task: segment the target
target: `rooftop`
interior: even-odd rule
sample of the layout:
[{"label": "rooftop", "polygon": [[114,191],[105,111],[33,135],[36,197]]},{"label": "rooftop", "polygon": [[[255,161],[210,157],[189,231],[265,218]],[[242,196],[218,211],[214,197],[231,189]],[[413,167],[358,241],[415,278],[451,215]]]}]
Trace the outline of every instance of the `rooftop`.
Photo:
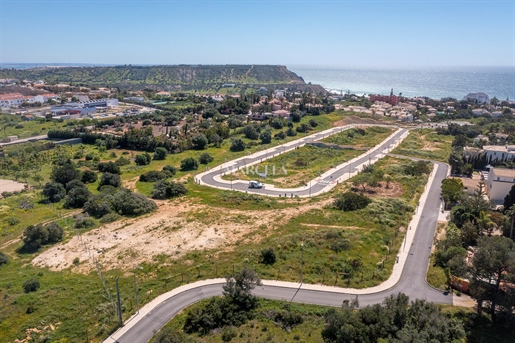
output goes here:
[{"label": "rooftop", "polygon": [[513,178],[515,179],[515,169],[497,168],[492,168],[493,172],[493,175],[498,176],[504,177]]}]

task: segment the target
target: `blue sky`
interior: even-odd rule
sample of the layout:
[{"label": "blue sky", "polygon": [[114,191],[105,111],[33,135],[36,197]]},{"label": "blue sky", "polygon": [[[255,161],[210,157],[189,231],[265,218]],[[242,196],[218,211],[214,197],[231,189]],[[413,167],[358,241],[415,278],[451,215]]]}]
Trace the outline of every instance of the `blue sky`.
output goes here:
[{"label": "blue sky", "polygon": [[53,63],[158,64],[296,64],[368,67],[453,66],[515,66],[515,5],[513,1],[422,1],[418,0],[394,1],[215,1],[129,1],[49,1],[0,0],[0,62]]}]

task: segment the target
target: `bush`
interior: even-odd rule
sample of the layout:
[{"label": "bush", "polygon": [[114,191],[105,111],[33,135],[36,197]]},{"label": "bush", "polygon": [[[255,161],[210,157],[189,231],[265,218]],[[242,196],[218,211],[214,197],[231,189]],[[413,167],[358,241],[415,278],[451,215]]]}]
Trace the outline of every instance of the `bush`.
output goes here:
[{"label": "bush", "polygon": [[282,129],[285,125],[285,123],[283,119],[278,117],[274,117],[270,122],[270,126],[274,128],[275,129]]},{"label": "bush", "polygon": [[113,162],[102,162],[98,164],[98,170],[101,172],[106,173],[116,174],[120,174],[120,167]]},{"label": "bush", "polygon": [[291,113],[290,112],[290,117],[293,123],[294,122],[300,122],[300,121],[302,117],[302,113],[299,111],[295,111]]},{"label": "bush", "polygon": [[361,209],[367,207],[371,200],[367,197],[363,195],[352,192],[346,192],[338,196],[337,196],[334,202],[334,206],[338,209],[344,211],[353,211]]},{"label": "bush", "polygon": [[165,165],[167,166],[164,166],[162,170],[165,171],[169,172],[172,175],[170,176],[174,176],[176,174],[177,170],[177,168],[173,166],[169,165]]},{"label": "bush", "polygon": [[135,159],[135,163],[138,165],[143,166],[141,165],[146,165],[150,164],[151,160],[151,156],[147,153],[142,154],[136,155]]},{"label": "bush", "polygon": [[164,181],[159,181],[155,184],[153,193],[152,194],[152,198],[157,199],[167,199],[180,196],[186,194],[187,190],[183,184],[177,183],[172,181],[162,180]]},{"label": "bush", "polygon": [[191,157],[189,157],[181,161],[181,168],[180,166],[181,171],[197,170],[199,166],[199,164],[197,160]]},{"label": "bush", "polygon": [[92,195],[84,205],[84,211],[90,215],[99,218],[103,217],[109,213],[114,209],[112,204],[114,200],[113,195],[105,193],[99,193],[101,194]]},{"label": "bush", "polygon": [[14,226],[20,223],[20,219],[16,217],[11,217],[7,219],[7,223],[11,226]]},{"label": "bush", "polygon": [[271,142],[272,138],[271,132],[269,130],[265,130],[260,134],[261,144],[269,144]]},{"label": "bush", "polygon": [[153,159],[156,160],[165,160],[167,156],[168,152],[164,147],[157,147],[154,153]]},{"label": "bush", "polygon": [[89,183],[94,183],[97,179],[98,178],[96,173],[95,172],[90,170],[87,170],[83,172],[82,176],[81,181],[86,184]]},{"label": "bush", "polygon": [[81,181],[77,179],[74,179],[66,184],[65,187],[66,191],[68,192],[73,189],[76,188],[86,188],[85,184]]},{"label": "bush", "polygon": [[181,343],[185,342],[185,339],[178,333],[173,331],[173,329],[165,327],[160,331],[157,333],[155,337],[153,342],[156,343]]},{"label": "bush", "polygon": [[286,132],[282,131],[277,133],[274,136],[275,139],[281,139],[281,140],[286,138],[287,134],[286,136]]},{"label": "bush", "polygon": [[277,258],[275,252],[273,248],[266,248],[261,251],[261,263],[268,265],[273,265],[277,260]]},{"label": "bush", "polygon": [[32,278],[27,280],[26,280],[23,285],[23,289],[25,293],[35,292],[36,291],[40,288],[40,284],[39,280]]},{"label": "bush", "polygon": [[156,181],[165,179],[170,176],[169,172],[157,171],[150,171],[141,175],[140,176],[139,181],[142,182],[156,182]]},{"label": "bush", "polygon": [[57,223],[53,222],[44,226],[41,224],[31,225],[26,228],[23,233],[22,239],[24,243],[24,248],[29,251],[35,251],[44,245],[55,243],[62,240],[64,236],[64,231]]},{"label": "bush", "polygon": [[9,261],[9,260],[8,256],[4,253],[0,251],[0,268],[3,265],[7,264]]},{"label": "bush", "polygon": [[202,153],[199,157],[199,162],[202,164],[207,164],[213,161],[215,159],[208,153]]},{"label": "bush", "polygon": [[121,185],[121,180],[119,175],[118,174],[104,173],[101,178],[98,187],[99,190],[102,186],[109,185],[115,187],[120,187]]},{"label": "bush", "polygon": [[90,153],[91,154],[86,154],[85,156],[85,160],[88,161],[90,161],[94,159],[94,155]]},{"label": "bush", "polygon": [[132,192],[127,189],[122,189],[114,195],[114,200],[113,205],[115,209],[119,214],[124,215],[141,215],[146,213],[151,212],[157,209],[157,205],[152,201],[145,196],[141,194]]},{"label": "bush", "polygon": [[64,198],[66,194],[66,190],[65,189],[61,183],[53,182],[49,182],[45,184],[45,185],[42,192],[43,194],[50,202],[55,203],[59,202],[60,200]]},{"label": "bush", "polygon": [[130,164],[130,160],[126,158],[122,157],[121,157],[114,162],[116,165],[121,167],[122,166],[128,165]]},{"label": "bush", "polygon": [[286,135],[292,137],[297,135],[297,132],[292,128],[294,127],[289,127],[286,132]]},{"label": "bush", "polygon": [[221,337],[222,341],[225,342],[229,342],[238,335],[235,329],[231,327],[226,327],[222,330]]},{"label": "bush", "polygon": [[318,124],[314,119],[310,119],[312,120],[309,120],[309,125],[314,128],[318,126]]},{"label": "bush", "polygon": [[65,197],[64,200],[64,207],[67,208],[82,208],[84,205],[88,200],[91,195],[91,192],[85,187],[76,187],[71,189]]},{"label": "bush", "polygon": [[255,127],[251,125],[244,126],[243,133],[247,139],[256,140],[259,138],[259,133],[255,128]]},{"label": "bush", "polygon": [[74,179],[80,179],[80,170],[75,169],[74,163],[69,159],[62,163],[62,165],[57,165],[53,167],[50,177],[52,181],[65,185]]},{"label": "bush", "polygon": [[230,150],[234,152],[242,151],[245,150],[246,146],[242,139],[233,139],[231,145]]},{"label": "bush", "polygon": [[197,149],[201,150],[206,148],[208,144],[208,140],[206,136],[203,134],[199,134],[195,136],[191,139],[191,143],[192,142],[194,148]]},{"label": "bush", "polygon": [[93,227],[95,225],[95,221],[86,214],[86,215],[79,214],[79,215],[74,216],[74,227],[78,229],[87,228]]},{"label": "bush", "polygon": [[106,223],[110,223],[115,221],[119,219],[121,216],[116,213],[109,213],[105,215],[100,219],[100,223],[104,224]]}]

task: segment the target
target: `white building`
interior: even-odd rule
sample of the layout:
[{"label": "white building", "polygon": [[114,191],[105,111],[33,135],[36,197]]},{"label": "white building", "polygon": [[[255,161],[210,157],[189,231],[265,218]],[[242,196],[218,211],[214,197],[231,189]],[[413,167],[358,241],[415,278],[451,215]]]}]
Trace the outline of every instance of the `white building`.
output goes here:
[{"label": "white building", "polygon": [[34,102],[44,103],[49,101],[50,100],[58,100],[58,99],[57,95],[53,94],[42,94],[34,96]]},{"label": "white building", "polygon": [[470,93],[466,95],[463,99],[463,100],[467,100],[471,99],[475,100],[479,103],[488,103],[489,101],[489,96],[485,93],[480,92],[478,93]]},{"label": "white building", "polygon": [[504,199],[511,189],[515,182],[515,169],[511,169],[495,168],[490,166],[489,171],[487,183],[487,194],[491,202],[492,200],[496,205],[501,205],[504,203]]},{"label": "white building", "polygon": [[18,106],[25,102],[29,103],[33,103],[34,101],[34,97],[32,96],[23,96],[22,94],[18,93],[12,93],[8,94],[0,94],[0,107],[5,107]]}]

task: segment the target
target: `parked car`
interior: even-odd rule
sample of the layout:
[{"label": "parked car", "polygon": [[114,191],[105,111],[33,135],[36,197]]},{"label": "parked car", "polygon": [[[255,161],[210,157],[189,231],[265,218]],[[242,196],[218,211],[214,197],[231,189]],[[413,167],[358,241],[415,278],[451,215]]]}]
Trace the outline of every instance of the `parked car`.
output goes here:
[{"label": "parked car", "polygon": [[264,187],[265,186],[261,183],[257,181],[249,181],[249,186],[247,187],[252,188],[256,188],[260,189]]}]

